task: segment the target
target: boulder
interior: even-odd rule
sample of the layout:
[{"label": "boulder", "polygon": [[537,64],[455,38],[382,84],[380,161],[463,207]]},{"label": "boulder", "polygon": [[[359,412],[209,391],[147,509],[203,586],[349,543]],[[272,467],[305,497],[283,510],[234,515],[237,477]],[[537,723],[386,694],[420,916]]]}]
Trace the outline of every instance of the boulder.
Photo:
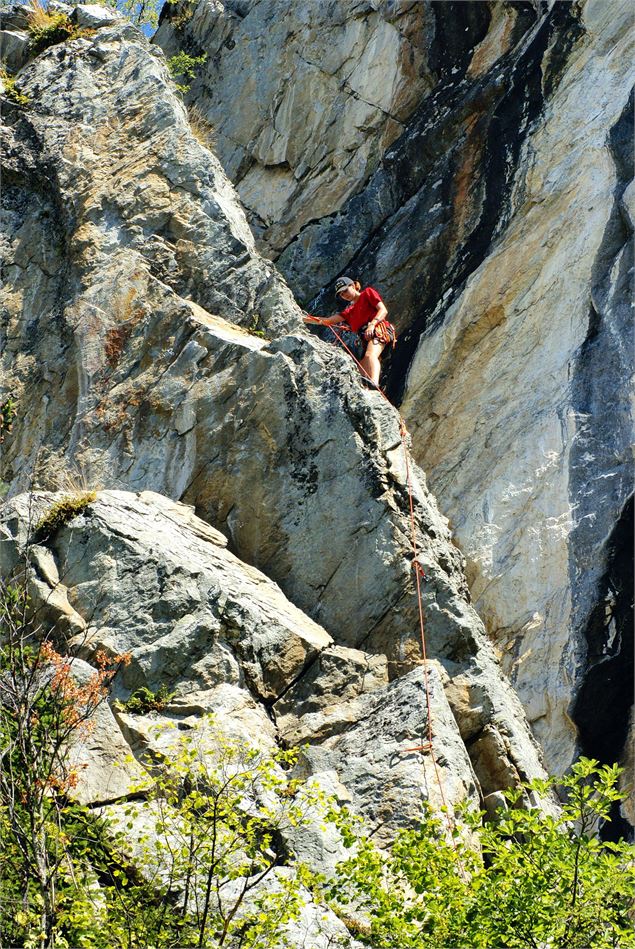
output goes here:
[{"label": "boulder", "polygon": [[[543,773],[517,703],[510,703],[511,692],[497,676],[484,645],[464,665],[463,674],[473,693],[451,707],[459,671],[453,660],[454,681],[438,662],[389,678],[395,655],[376,639],[373,652],[336,644],[328,633],[286,599],[278,585],[228,551],[225,537],[195,516],[190,508],[152,492],[102,491],[56,529],[40,526],[29,549],[32,602],[57,638],[89,662],[100,650],[110,655],[128,653],[131,661],[119,671],[113,690],[117,723],[110,758],[123,757],[128,746],[141,762],[169,754],[181,731],[196,729],[210,711],[227,734],[271,750],[279,740],[288,745],[310,743],[301,771],[319,782],[335,780],[359,811],[385,826],[383,834],[416,821],[423,798],[439,804],[467,799],[477,803],[480,783],[488,793]],[[58,496],[40,493],[19,496],[5,503],[0,524],[0,570],[8,576],[20,565],[30,538]],[[163,689],[164,700],[157,710],[127,707],[127,700],[142,686],[153,695]],[[107,756],[102,747],[107,722],[94,749],[98,760]],[[69,626],[68,613],[81,619]],[[494,743],[497,755],[484,753]]]},{"label": "boulder", "polygon": [[[136,497],[122,492],[102,492],[98,501],[43,543],[47,544],[57,569],[41,579],[42,588],[36,591],[37,599],[54,607],[48,592],[64,593],[63,608],[70,597],[73,610],[84,618],[84,626],[72,643],[86,655],[101,649],[111,654],[130,653],[132,662],[119,675],[122,687],[131,691],[141,686],[155,691],[162,685],[181,696],[226,684],[246,684],[260,700],[272,702],[332,640],[327,633],[286,600],[278,587],[253,568],[241,563],[226,547],[226,539],[193,516],[191,509],[148,491]],[[24,496],[9,507],[9,512],[18,511],[25,521],[28,515]],[[39,496],[39,510],[45,509],[47,498]]]},{"label": "boulder", "polygon": [[115,10],[101,4],[80,4],[74,8],[72,15],[74,20],[80,28],[96,29],[105,26],[110,26],[115,22],[121,20],[121,15]]}]

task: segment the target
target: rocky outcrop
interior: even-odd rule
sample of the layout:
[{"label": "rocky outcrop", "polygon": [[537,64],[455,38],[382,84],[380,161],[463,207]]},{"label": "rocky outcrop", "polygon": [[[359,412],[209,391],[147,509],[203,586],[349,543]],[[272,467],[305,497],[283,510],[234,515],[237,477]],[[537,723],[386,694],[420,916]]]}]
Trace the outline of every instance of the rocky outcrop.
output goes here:
[{"label": "rocky outcrop", "polygon": [[[266,346],[228,324],[198,313],[182,326],[172,363],[158,374],[154,363],[139,375],[135,370],[142,334],[119,356],[124,389],[98,401],[91,420],[78,434],[76,410],[56,402],[54,457],[66,457],[77,446],[75,459],[107,458],[112,480],[187,498],[208,521],[226,528],[234,550],[278,580],[292,600],[325,626],[338,644],[386,656],[384,682],[412,668],[419,660],[417,609],[412,576],[404,462],[397,415],[373,394],[364,392],[341,356],[334,365],[324,344],[293,335]],[[500,737],[506,782],[540,771],[537,752],[528,735],[517,700],[500,675],[475,613],[468,604],[459,553],[452,547],[446,527],[420,477],[415,482],[415,508],[419,529],[419,558],[427,573],[424,597],[429,651],[447,669],[447,693],[467,742],[487,741],[489,724]],[[299,667],[285,664],[284,651],[273,661],[271,680],[261,684],[261,698],[271,702],[294,679]],[[119,409],[124,392],[134,393],[145,409],[130,425]],[[500,777],[484,771],[478,776],[484,786],[500,786]],[[162,330],[151,321],[146,331],[160,335]],[[20,427],[14,439],[33,437]],[[283,663],[285,674],[273,673],[276,662]],[[312,657],[300,647],[301,665]],[[39,450],[31,444],[24,457]],[[42,431],[44,419],[32,431]]]},{"label": "rocky outcrop", "polygon": [[[329,787],[335,774],[340,789],[371,821],[388,829],[416,821],[422,797],[440,805],[442,792],[451,803],[469,798],[478,805],[478,785],[460,733],[445,696],[438,670],[431,671],[434,744],[438,748],[443,792],[419,753],[407,750],[420,744],[427,727],[422,668],[389,683],[385,657],[335,645],[329,634],[289,602],[275,583],[228,551],[226,538],[194,515],[190,508],[151,492],[104,491],[82,513],[32,547],[32,609],[47,617],[56,637],[72,634],[67,646],[89,661],[101,650],[110,655],[130,654],[130,662],[118,674],[113,692],[118,728],[108,707],[100,707],[94,727],[75,754],[80,769],[79,795],[87,802],[103,802],[127,795],[144,774],[125,761],[131,747],[138,759],[169,750],[172,728],[195,728],[204,712],[215,712],[224,731],[269,750],[281,741],[288,745],[309,742],[302,771]],[[56,499],[55,495],[20,496],[5,505],[0,536],[0,567],[4,576],[11,574],[25,549],[30,530]],[[173,695],[162,714],[140,715],[124,711],[125,702],[140,685],[154,692],[162,686]],[[73,673],[85,679],[90,668],[85,661],[74,659]],[[74,627],[68,626],[69,609],[73,611]]]},{"label": "rocky outcrop", "polygon": [[[217,151],[250,213],[260,249],[273,258],[300,299],[317,312],[333,311],[331,291],[317,292],[344,271],[380,288],[402,335],[388,372],[388,384],[412,431],[415,452],[467,558],[473,598],[554,769],[565,769],[578,749],[610,761],[621,754],[632,694],[631,625],[628,585],[613,582],[615,558],[629,555],[613,538],[625,536],[632,482],[629,461],[629,282],[632,272],[632,190],[630,9],[622,0],[578,3],[366,3],[286,5],[280,19],[266,0],[236,3],[204,2],[165,8],[156,41],[169,51],[177,42],[210,55],[188,97],[217,127]],[[590,737],[588,724],[600,702],[603,731],[616,736],[608,744]],[[236,87],[248,97],[251,82],[259,85],[252,113],[233,108]],[[329,90],[325,108],[312,109],[315,88]]]},{"label": "rocky outcrop", "polygon": [[[185,110],[173,86],[161,51],[124,20],[77,39],[50,47],[20,71],[19,84],[28,106],[5,101],[3,201],[7,223],[4,230],[8,282],[31,294],[29,312],[33,322],[42,313],[63,312],[88,334],[105,319],[113,333],[101,341],[113,363],[127,331],[139,317],[142,304],[133,288],[146,272],[178,293],[235,322],[280,331],[297,322],[298,311],[284,283],[270,265],[255,253],[253,238],[222,169],[212,154],[193,135]],[[107,280],[109,292],[100,298],[95,286]],[[36,257],[28,257],[30,247],[38,246]]]}]

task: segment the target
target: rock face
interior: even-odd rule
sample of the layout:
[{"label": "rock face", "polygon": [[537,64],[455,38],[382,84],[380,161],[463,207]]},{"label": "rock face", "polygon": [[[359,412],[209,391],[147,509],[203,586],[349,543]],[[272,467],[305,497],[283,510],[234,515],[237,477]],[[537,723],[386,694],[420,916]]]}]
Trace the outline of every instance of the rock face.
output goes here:
[{"label": "rock face", "polygon": [[[414,450],[466,556],[472,594],[553,768],[565,769],[578,749],[609,762],[622,753],[632,696],[632,648],[629,583],[620,574],[631,509],[629,374],[632,348],[628,301],[632,275],[631,6],[621,0],[579,3],[378,3],[284,4],[261,1],[203,3],[165,8],[156,41],[169,51],[179,43],[210,54],[188,97],[217,127],[217,151],[251,216],[258,242],[313,312],[332,312],[333,298],[319,291],[343,271],[380,288],[402,335],[389,369],[389,386],[412,431]],[[234,108],[236,87],[252,108]],[[602,727],[592,725],[600,703]]]},{"label": "rock face", "polygon": [[[201,47],[209,57],[192,84],[190,96],[214,128],[215,149],[237,189],[264,248],[274,258],[310,223],[336,211],[368,180],[386,148],[403,132],[404,122],[435,83],[425,52],[433,41],[433,18],[426,13],[422,22],[414,2],[383,4],[379,14],[372,3],[299,4],[291,0],[264,0],[248,3],[205,0],[165,11],[154,39],[170,56],[185,43]],[[240,102],[240,108],[227,108],[231,101]]]},{"label": "rock face", "polygon": [[[633,480],[628,450],[632,427],[629,393],[631,323],[628,284],[632,268],[631,227],[621,201],[630,170],[624,159],[633,107],[625,106],[623,26],[608,5],[587,8],[587,33],[569,70],[565,69],[542,118],[524,144],[522,173],[515,183],[513,211],[491,254],[471,274],[462,293],[448,307],[443,323],[423,337],[409,372],[403,410],[412,421],[417,455],[428,466],[433,484],[452,520],[458,542],[468,556],[470,585],[478,608],[496,642],[551,765],[562,770],[569,762],[579,734],[581,749],[604,760],[619,758],[628,719],[630,621],[625,617],[611,635],[608,616],[599,638],[593,614],[610,594],[606,579],[613,556],[609,537],[626,514]],[[583,719],[598,715],[598,691],[592,704],[583,697],[597,661],[594,650],[621,667],[601,699],[605,729],[615,741],[588,741]],[[610,586],[618,611],[629,612],[627,586]],[[581,102],[580,83],[594,90],[595,103]],[[628,556],[628,547],[622,543],[618,557]]]},{"label": "rock face", "polygon": [[[182,295],[238,323],[279,331],[297,322],[298,311],[285,285],[274,269],[254,252],[254,240],[217,159],[194,137],[159,48],[151,46],[134,26],[121,21],[96,31],[94,35],[50,47],[19,72],[20,90],[30,99],[28,107],[5,102],[3,203],[6,223],[4,230],[7,281],[29,293],[29,319],[62,311],[88,334],[105,320],[111,334],[100,341],[114,364],[125,335],[139,319],[143,304],[134,288],[148,273]],[[107,280],[109,291],[100,298],[95,287]],[[35,259],[25,256],[31,246],[39,245]]]},{"label": "rock face", "polygon": [[[17,419],[2,446],[3,475],[15,496],[37,479],[55,486],[69,467],[110,486],[186,500],[207,523],[226,533],[232,553],[268,574],[302,613],[280,625],[273,618],[281,603],[252,576],[255,612],[267,617],[267,630],[242,635],[251,613],[234,590],[232,603],[201,613],[194,579],[174,607],[151,575],[174,539],[151,509],[122,500],[125,513],[109,512],[121,550],[147,529],[164,539],[140,554],[127,595],[118,603],[121,581],[106,583],[103,607],[95,583],[114,568],[93,549],[94,579],[83,575],[68,549],[51,551],[67,595],[56,581],[44,598],[73,632],[83,635],[87,614],[103,608],[98,630],[106,645],[123,625],[135,656],[126,683],[157,683],[173,667],[180,702],[193,710],[209,707],[211,687],[221,708],[241,707],[233,688],[246,686],[256,705],[247,715],[280,714],[280,738],[313,737],[323,750],[306,763],[311,772],[336,771],[364,807],[384,822],[420,765],[410,759],[384,780],[380,768],[394,766],[394,748],[420,743],[427,728],[413,572],[405,455],[396,410],[362,386],[348,358],[300,330],[300,313],[281,277],[257,252],[238,202],[216,159],[194,137],[159,52],[128,24],[114,23],[69,43],[49,48],[22,69],[18,79],[30,105],[8,107],[5,131],[5,249],[9,259],[2,333],[5,389],[17,402]],[[473,794],[478,782],[484,796],[543,770],[520,704],[503,676],[469,600],[462,559],[417,467],[410,461],[418,560],[426,575],[423,589],[434,727],[448,736],[438,756],[453,798]],[[375,758],[363,749],[370,725],[386,746]],[[217,535],[199,522],[194,530],[220,556]],[[131,742],[145,740],[138,722],[121,722]],[[290,706],[291,695],[308,713],[301,723]],[[146,604],[132,624],[128,620],[135,598]],[[222,592],[225,580],[206,581]],[[154,609],[157,625],[146,628]]]},{"label": "rock face", "polygon": [[[422,797],[440,805],[442,792],[451,803],[468,798],[478,804],[478,784],[436,668],[430,673],[435,745],[439,752],[443,791],[434,782],[420,754],[406,750],[419,744],[427,726],[422,668],[389,682],[385,657],[335,645],[329,634],[289,602],[275,583],[228,551],[226,538],[195,516],[190,508],[151,492],[104,491],[82,514],[43,539],[34,552],[33,608],[49,610],[49,622],[58,633],[67,627],[68,610],[55,605],[52,596],[70,605],[75,621],[71,645],[89,660],[101,649],[110,654],[130,653],[131,662],[119,672],[113,696],[124,701],[141,685],[155,691],[163,684],[174,695],[162,717],[166,723],[192,728],[204,710],[222,716],[222,729],[271,749],[281,739],[287,744],[310,742],[303,771],[328,784],[331,773],[363,814],[389,828],[416,820]],[[79,774],[82,800],[103,802],[126,794],[141,775],[128,765],[117,773],[110,762],[118,757],[124,763],[128,742],[137,755],[170,738],[151,736],[157,719],[117,711],[118,729],[108,708],[102,706],[94,729],[77,760],[89,762],[89,771]],[[25,547],[29,521],[40,519],[57,495],[35,495],[35,505],[24,494],[4,505],[0,551],[2,574],[8,575]],[[87,663],[75,659],[80,677],[87,675]]]},{"label": "rock face", "polygon": [[[413,587],[404,462],[396,412],[374,395],[363,391],[343,356],[334,361],[325,345],[293,334],[266,346],[228,324],[198,313],[180,327],[170,365],[158,368],[140,357],[150,338],[168,334],[171,309],[157,285],[148,285],[145,300],[154,302],[153,316],[120,353],[117,371],[123,387],[105,391],[98,385],[85,391],[85,404],[97,400],[90,417],[77,432],[77,410],[57,398],[33,429],[17,431],[12,445],[29,438],[15,457],[28,457],[47,441],[32,444],[32,433],[50,426],[53,457],[106,458],[111,479],[191,501],[206,520],[227,530],[234,551],[278,580],[291,600],[324,626],[338,644],[386,656],[391,678],[409,670],[419,661],[417,605]],[[493,734],[504,755],[493,774],[487,768],[477,775],[484,788],[541,772],[536,748],[530,738],[519,703],[501,676],[478,619],[469,603],[459,555],[419,473],[415,469],[414,498],[420,562],[425,569],[424,604],[429,652],[448,670],[447,694],[467,743],[487,742]],[[274,700],[286,679],[275,671],[276,663],[287,664],[281,642],[271,650],[272,677],[260,685],[262,699]],[[142,403],[142,412],[128,419],[119,406],[132,398]],[[291,683],[299,668],[289,656],[286,671]],[[302,645],[292,651],[303,662],[311,657]],[[73,357],[81,364],[84,352],[78,348]],[[177,638],[170,648],[181,649]]]}]

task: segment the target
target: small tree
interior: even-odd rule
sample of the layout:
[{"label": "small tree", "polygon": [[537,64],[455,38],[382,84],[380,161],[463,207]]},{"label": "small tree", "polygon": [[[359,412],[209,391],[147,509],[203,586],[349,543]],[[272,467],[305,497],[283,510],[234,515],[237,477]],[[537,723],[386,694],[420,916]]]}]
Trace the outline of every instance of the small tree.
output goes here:
[{"label": "small tree", "polygon": [[[98,0],[104,5],[115,9],[136,25],[140,27],[148,26],[154,29],[158,24],[159,13],[162,5],[161,0]],[[167,2],[173,2],[173,0],[167,0]]]},{"label": "small tree", "polygon": [[191,81],[196,75],[197,67],[205,62],[207,58],[206,52],[199,56],[192,56],[182,51],[180,51],[169,59],[167,64],[171,75],[175,82],[175,85],[178,91],[185,93],[189,90]]},{"label": "small tree", "polygon": [[634,945],[635,850],[626,843],[603,843],[598,836],[599,823],[608,820],[612,804],[626,796],[616,788],[622,770],[617,766],[600,766],[596,760],[581,758],[572,768],[571,772],[558,780],[536,781],[530,786],[542,794],[557,785],[564,802],[560,814],[555,817],[517,807],[520,791],[506,793],[512,809],[502,814],[499,823],[483,825],[480,835],[486,871],[480,875],[479,896],[479,925],[485,939],[497,938],[500,944],[519,948],[541,946],[557,949],[585,949],[589,947],[623,949]]},{"label": "small tree", "polygon": [[289,775],[297,754],[289,751],[261,752],[242,740],[226,737],[210,715],[190,734],[179,734],[167,757],[154,764],[154,786],[144,800],[123,804],[116,832],[112,823],[105,837],[111,841],[110,865],[134,863],[138,869],[137,880],[131,880],[126,872],[115,870],[108,894],[109,918],[122,920],[121,944],[127,946],[156,945],[210,947],[239,946],[277,949],[286,945],[285,926],[299,917],[306,886],[312,885],[315,877],[285,844],[285,833],[308,821],[310,812],[323,801],[318,790],[310,790]]},{"label": "small tree", "polygon": [[[70,946],[94,949],[199,946],[283,947],[287,923],[298,917],[311,875],[284,844],[284,833],[307,819],[307,811],[321,800],[321,794],[304,789],[289,773],[296,755],[284,750],[269,754],[224,736],[209,718],[191,735],[178,734],[167,757],[149,761],[156,778],[153,788],[130,788],[137,800],[119,806],[127,827],[72,800],[80,776],[71,765],[70,749],[90,733],[95,711],[106,699],[116,670],[130,657],[95,655],[95,673],[82,683],[73,676],[73,658],[63,655],[60,633],[42,626],[28,596],[32,542],[44,542],[92,503],[95,492],[78,492],[60,498],[37,520],[29,507],[26,548],[12,576],[0,583],[0,945],[65,949]],[[162,708],[171,696],[166,689],[150,696],[152,708]],[[148,696],[136,696],[145,710]]]},{"label": "small tree", "polygon": [[102,653],[97,655],[95,673],[81,685],[73,676],[71,659],[62,657],[53,644],[53,630],[44,629],[30,610],[27,589],[29,547],[14,579],[0,581],[0,845],[3,856],[0,866],[0,931],[3,941],[14,946],[36,935],[38,945],[55,946],[58,927],[59,900],[69,874],[73,874],[72,841],[66,819],[78,774],[69,764],[70,745],[89,733],[94,712],[106,698],[114,675],[126,656],[108,657]]},{"label": "small tree", "polygon": [[[163,5],[162,0],[99,0],[105,5],[117,10],[122,14],[128,18],[131,22],[140,27],[147,26],[154,29],[158,26],[159,14]],[[179,0],[165,0],[169,5],[176,5]],[[182,15],[188,16],[185,10]]]}]

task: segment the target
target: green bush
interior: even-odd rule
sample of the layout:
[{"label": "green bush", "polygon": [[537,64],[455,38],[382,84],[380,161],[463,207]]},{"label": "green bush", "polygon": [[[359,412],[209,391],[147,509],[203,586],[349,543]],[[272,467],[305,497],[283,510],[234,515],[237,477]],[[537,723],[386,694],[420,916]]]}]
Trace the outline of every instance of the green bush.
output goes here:
[{"label": "green bush", "polygon": [[200,56],[196,57],[191,56],[183,52],[179,52],[168,60],[167,64],[171,75],[175,82],[176,87],[182,94],[189,90],[190,86],[190,82],[177,82],[176,80],[180,78],[190,80],[194,78],[197,66],[205,62],[207,58],[206,52]]},{"label": "green bush", "polygon": [[[16,86],[16,81],[15,77],[10,76],[4,68],[0,68],[0,79],[4,87],[4,93],[6,97],[10,99],[18,105],[25,106],[29,104],[30,100],[28,96],[19,92]],[[15,415],[15,400],[11,397],[0,405],[0,443],[4,437],[3,432],[11,432],[11,423]]]},{"label": "green bush", "polygon": [[558,784],[566,802],[555,817],[535,808],[525,809],[520,806],[522,789],[506,792],[509,808],[499,811],[497,822],[483,822],[483,813],[462,811],[463,829],[453,828],[450,834],[445,823],[424,809],[420,827],[401,833],[388,854],[381,853],[368,838],[361,837],[350,819],[345,829],[354,855],[338,867],[338,877],[324,893],[344,920],[353,917],[357,938],[374,949],[441,949],[445,947],[525,949],[622,949],[635,946],[633,927],[635,884],[635,849],[627,843],[602,843],[597,834],[598,823],[608,819],[612,804],[625,796],[616,787],[620,772],[618,767],[599,766],[597,761],[581,758],[566,777],[526,785],[544,798]]},{"label": "green bush", "polygon": [[[301,917],[304,887],[312,885],[312,874],[287,851],[282,841],[283,831],[308,823],[310,810],[320,802],[320,792],[302,791],[301,783],[290,776],[296,755],[286,751],[263,754],[242,741],[226,738],[210,717],[191,733],[177,732],[170,759],[152,762],[153,788],[130,788],[140,798],[123,803],[112,820],[78,804],[60,802],[60,830],[46,842],[57,847],[59,864],[46,949],[66,949],[70,947],[140,949],[147,947],[188,947],[260,949],[286,946],[285,926]],[[0,870],[0,905],[16,909],[0,918],[1,945],[37,946],[42,932],[39,881],[24,889],[20,851],[0,808],[0,844],[4,856]]]},{"label": "green bush", "polygon": [[[0,405],[0,444],[7,435],[11,433],[13,424],[17,415],[17,402],[14,396],[10,394]],[[21,104],[27,104],[29,101],[28,97],[20,94],[15,88],[15,79],[9,76],[4,69],[0,69],[0,78],[4,84],[6,95]]]},{"label": "green bush", "polygon": [[254,335],[262,339],[266,340],[270,339],[262,328],[259,328],[260,320],[259,314],[254,313],[250,324],[248,328],[248,332],[252,335]]},{"label": "green bush", "polygon": [[52,12],[47,9],[40,0],[33,0],[33,6],[27,17],[27,29],[30,35],[29,50],[32,55],[36,55],[53,45],[80,37],[94,35],[95,30],[87,28],[80,28],[77,24],[73,23],[67,15],[61,12]]},{"label": "green bush", "polygon": [[[90,946],[96,949],[106,944],[86,940],[86,934],[68,925],[67,910],[71,905],[76,919],[95,917],[95,871],[81,857],[85,836],[69,800],[80,777],[69,752],[70,743],[89,735],[94,713],[106,699],[119,665],[128,663],[129,656],[108,657],[98,652],[92,676],[81,684],[73,676],[71,663],[53,647],[50,636],[54,632],[37,624],[29,607],[26,570],[21,578],[8,583],[0,579],[0,813],[0,945],[48,949]],[[92,894],[92,903],[83,898],[86,891]]]},{"label": "green bush", "polygon": [[124,711],[137,714],[144,714],[150,711],[160,711],[166,707],[174,696],[176,692],[169,692],[166,685],[162,684],[156,692],[155,692],[144,686],[137,688],[125,703],[117,703]]}]

